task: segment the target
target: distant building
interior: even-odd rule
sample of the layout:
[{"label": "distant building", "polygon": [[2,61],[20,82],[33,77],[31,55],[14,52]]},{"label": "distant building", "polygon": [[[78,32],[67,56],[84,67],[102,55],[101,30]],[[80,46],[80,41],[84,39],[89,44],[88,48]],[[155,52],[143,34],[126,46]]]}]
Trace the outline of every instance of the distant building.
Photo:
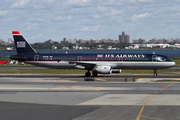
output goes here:
[{"label": "distant building", "polygon": [[57,49],[57,47],[56,46],[52,46],[52,49]]},{"label": "distant building", "polygon": [[1,44],[5,45],[5,41],[2,40],[4,39],[0,39],[0,44]]},{"label": "distant building", "polygon": [[96,43],[96,40],[92,40],[92,39],[88,42],[91,44]]},{"label": "distant building", "polygon": [[114,40],[113,40],[109,38],[106,40],[106,43],[114,43]]},{"label": "distant building", "polygon": [[68,47],[63,47],[64,50],[68,50],[70,48]]},{"label": "distant building", "polygon": [[6,45],[11,44],[15,42],[11,39],[13,38],[8,38],[8,42],[5,44],[8,44]]},{"label": "distant building", "polygon": [[149,43],[154,44],[162,44],[169,43],[171,41],[169,40],[163,39],[159,39],[157,40],[156,38],[154,38],[150,40],[149,39]]},{"label": "distant building", "polygon": [[119,35],[119,43],[129,43],[130,39],[130,36],[125,34],[125,32],[122,32],[122,35]]},{"label": "distant building", "polygon": [[119,43],[119,40],[115,40],[114,43],[117,44]]},{"label": "distant building", "polygon": [[180,39],[176,38],[177,39],[173,40],[173,43],[180,43]]},{"label": "distant building", "polygon": [[174,47],[179,48],[180,48],[180,44],[175,44]]},{"label": "distant building", "polygon": [[133,44],[135,47],[135,48],[139,49],[137,48],[165,48],[171,46],[168,44]]},{"label": "distant building", "polygon": [[149,39],[149,43],[153,44],[156,43],[156,38],[154,38],[150,40]]},{"label": "distant building", "polygon": [[99,39],[99,43],[106,43],[106,40],[105,39],[101,39],[100,41]]},{"label": "distant building", "polygon": [[63,38],[63,41],[60,43],[66,43],[66,38]]},{"label": "distant building", "polygon": [[144,44],[145,43],[145,39],[138,38],[140,39],[136,40],[133,40],[133,43],[137,43]]}]

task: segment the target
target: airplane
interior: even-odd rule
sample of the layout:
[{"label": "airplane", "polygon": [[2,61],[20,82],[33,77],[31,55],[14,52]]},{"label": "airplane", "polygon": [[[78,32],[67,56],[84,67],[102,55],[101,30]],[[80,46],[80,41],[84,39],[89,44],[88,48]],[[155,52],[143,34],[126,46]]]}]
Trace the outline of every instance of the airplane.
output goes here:
[{"label": "airplane", "polygon": [[[85,72],[85,77],[96,76],[99,74],[103,74],[120,73],[122,68],[123,69],[150,69],[154,70],[154,76],[157,76],[157,69],[162,69],[169,68],[175,66],[175,62],[171,60],[167,57],[163,55],[152,53],[154,54],[128,53],[115,52],[107,53],[70,53],[67,51],[63,53],[39,53],[34,50],[31,45],[27,42],[19,31],[12,31],[13,36],[16,49],[18,55],[14,55],[10,56],[11,59],[38,66],[50,68],[61,69],[78,69],[87,70],[86,74]],[[92,71],[92,75],[91,73],[90,71]]]}]

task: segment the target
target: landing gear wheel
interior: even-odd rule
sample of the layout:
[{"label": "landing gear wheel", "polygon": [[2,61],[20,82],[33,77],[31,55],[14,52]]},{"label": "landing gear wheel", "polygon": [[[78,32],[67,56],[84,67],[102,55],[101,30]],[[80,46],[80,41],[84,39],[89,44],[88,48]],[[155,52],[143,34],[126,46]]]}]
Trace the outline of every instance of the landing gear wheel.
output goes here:
[{"label": "landing gear wheel", "polygon": [[97,77],[98,73],[99,72],[93,71],[92,75],[95,77]]},{"label": "landing gear wheel", "polygon": [[156,69],[154,69],[154,76],[158,76],[157,71],[156,73]]},{"label": "landing gear wheel", "polygon": [[90,77],[91,75],[91,73],[89,71],[85,73],[85,75],[86,77]]}]

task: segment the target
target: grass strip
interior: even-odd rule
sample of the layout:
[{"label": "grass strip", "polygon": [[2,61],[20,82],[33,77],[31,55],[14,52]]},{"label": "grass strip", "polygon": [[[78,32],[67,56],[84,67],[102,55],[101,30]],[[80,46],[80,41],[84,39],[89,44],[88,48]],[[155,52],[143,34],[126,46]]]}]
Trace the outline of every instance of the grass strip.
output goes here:
[{"label": "grass strip", "polygon": [[155,80],[157,81],[153,81],[156,82],[180,82],[180,80]]},{"label": "grass strip", "polygon": [[[71,69],[11,69],[13,70],[9,69],[0,69],[0,73],[3,74],[1,73],[6,74],[86,74],[84,73],[88,71],[87,70]],[[122,71],[122,75],[123,73],[130,74],[154,74],[153,70],[129,70],[123,69]],[[178,74],[180,70],[178,69],[161,69],[156,71],[158,72],[156,73],[161,74]],[[120,72],[119,74],[121,74]]]},{"label": "grass strip", "polygon": [[87,71],[83,70],[71,69],[64,69],[66,70],[62,69],[15,69],[11,70],[7,69],[8,70],[2,70],[1,68],[0,73],[9,74],[83,74]]}]

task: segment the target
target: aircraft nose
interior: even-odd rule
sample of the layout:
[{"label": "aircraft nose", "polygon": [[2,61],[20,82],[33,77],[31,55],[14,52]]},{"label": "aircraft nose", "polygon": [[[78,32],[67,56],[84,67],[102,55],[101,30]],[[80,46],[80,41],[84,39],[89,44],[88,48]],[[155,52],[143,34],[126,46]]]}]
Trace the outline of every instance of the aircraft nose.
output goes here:
[{"label": "aircraft nose", "polygon": [[171,64],[170,64],[172,67],[175,66],[176,63],[175,62],[171,62]]}]

